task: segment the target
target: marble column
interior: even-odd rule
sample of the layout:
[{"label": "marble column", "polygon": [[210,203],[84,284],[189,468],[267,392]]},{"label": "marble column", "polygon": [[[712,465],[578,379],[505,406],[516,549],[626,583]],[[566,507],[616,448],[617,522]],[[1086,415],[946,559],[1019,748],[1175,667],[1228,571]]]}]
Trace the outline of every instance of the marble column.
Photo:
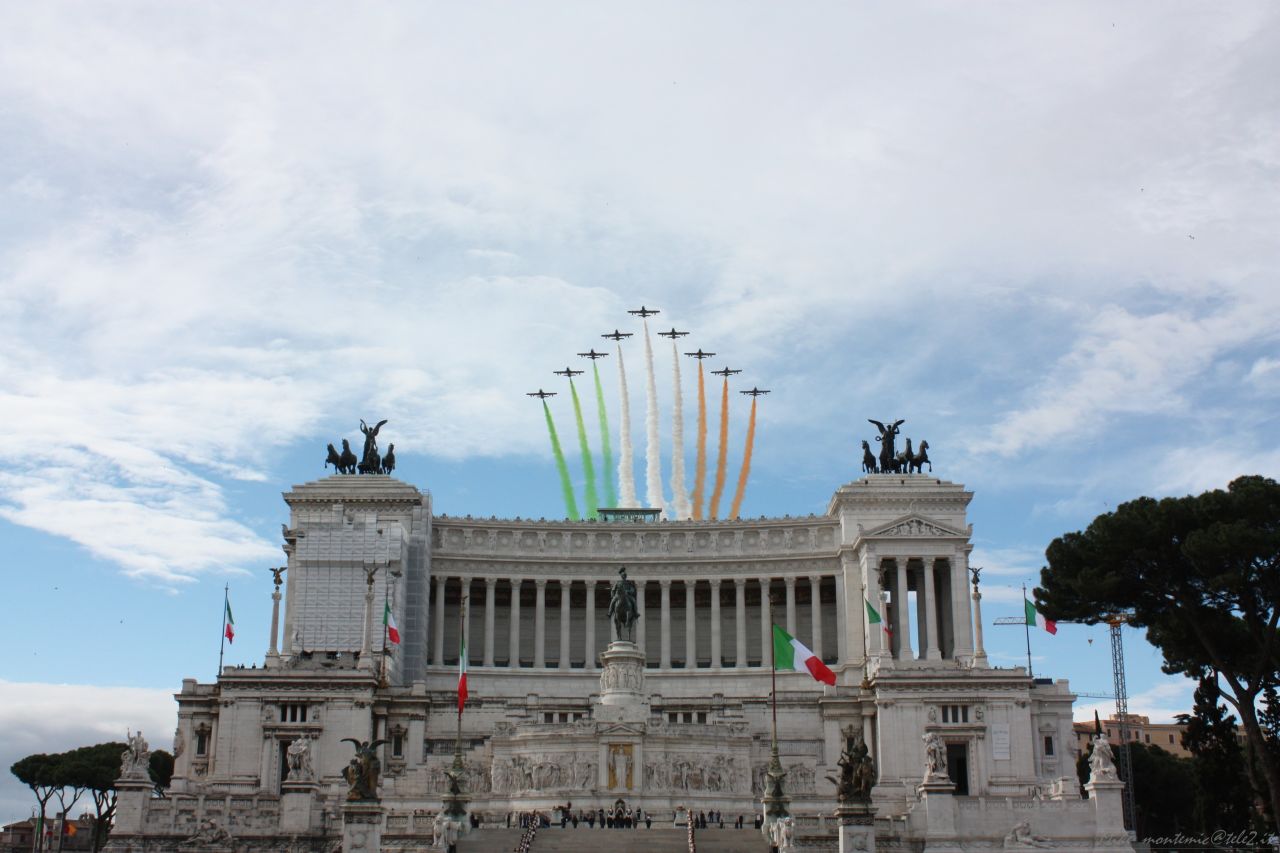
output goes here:
[{"label": "marble column", "polygon": [[696,580],[684,581],[685,593],[685,669],[697,669],[695,593],[696,593]]},{"label": "marble column", "polygon": [[821,576],[810,576],[811,598],[811,619],[812,623],[811,650],[819,660],[823,660],[822,625],[821,602]]},{"label": "marble column", "polygon": [[968,569],[968,553],[966,549],[957,549],[950,561],[950,586],[952,613],[953,639],[953,657],[958,660],[970,659],[974,654],[972,604],[969,593],[970,585],[970,577]]},{"label": "marble column", "polygon": [[[849,628],[847,612],[848,612],[848,603],[846,599],[846,572],[843,568],[834,575],[836,610],[836,641],[837,645],[836,660],[838,664],[848,663],[850,659],[847,655],[847,635]],[[844,559],[842,554],[842,564]]]},{"label": "marble column", "polygon": [[[465,631],[467,636],[473,635],[473,628],[470,616],[471,611],[470,592],[471,578],[467,577],[463,577],[459,579],[460,587],[460,602],[461,606],[460,631]],[[470,656],[471,644],[467,644],[468,654],[468,659]]]},{"label": "marble column", "polygon": [[976,583],[972,587],[972,597],[973,605],[975,646],[974,655],[974,667],[986,668],[988,662],[984,646],[981,607],[981,594]]},{"label": "marble column", "polygon": [[271,632],[269,642],[269,646],[267,654],[270,658],[278,657],[277,640],[279,629],[279,610],[281,598],[280,588],[277,583],[271,596],[272,600]]},{"label": "marble column", "polygon": [[535,602],[535,635],[534,668],[541,669],[545,668],[545,595],[547,580],[539,577],[535,582],[536,595]]},{"label": "marble column", "polygon": [[635,641],[641,653],[646,656],[645,666],[647,666],[647,637],[646,624],[645,595],[647,580],[636,580],[637,611],[638,615],[635,634]]},{"label": "marble column", "polygon": [[485,612],[484,635],[484,649],[483,666],[492,668],[495,664],[495,596],[498,579],[494,577],[485,577]]},{"label": "marble column", "polygon": [[735,629],[736,633],[735,664],[737,668],[747,668],[746,629],[745,578],[735,578]]},{"label": "marble column", "polygon": [[595,606],[597,583],[595,579],[588,578],[585,582],[586,593],[584,653],[584,668],[590,670],[596,669],[596,656],[597,652],[595,634],[596,625]]},{"label": "marble column", "polygon": [[938,639],[938,630],[937,607],[934,580],[934,561],[932,557],[925,557],[924,562],[924,575],[923,579],[927,641],[924,658],[928,660],[941,660],[941,654]]},{"label": "marble column", "polygon": [[771,579],[763,576],[759,581],[761,592],[760,626],[761,636],[761,666],[766,668],[770,667],[770,659],[772,643],[772,625],[771,604],[769,600]]},{"label": "marble column", "polygon": [[[863,585],[865,601],[875,607],[882,620],[889,620],[889,614],[884,606],[883,593],[880,584],[880,561],[870,548],[864,548],[859,558],[859,579]],[[859,602],[857,607],[861,615],[858,620],[864,632],[867,656],[883,660],[887,655],[889,643],[884,628],[891,624],[887,621],[877,624],[868,621],[866,604]],[[856,653],[850,642],[851,660]]]},{"label": "marble column", "polygon": [[793,637],[797,636],[796,620],[796,608],[795,585],[796,580],[793,576],[784,578],[786,593],[786,627],[787,633]]},{"label": "marble column", "polygon": [[520,597],[522,582],[522,578],[512,578],[510,582],[511,586],[510,621],[509,648],[509,659],[508,666],[512,668],[519,668],[521,664],[520,625],[521,621],[520,606]]},{"label": "marble column", "polygon": [[563,581],[559,581],[560,589],[560,619],[558,668],[562,670],[570,669],[571,665],[570,644],[570,604],[572,581]]},{"label": "marble column", "polygon": [[445,598],[447,578],[439,575],[436,579],[436,589],[433,663],[437,666],[443,666],[444,658],[444,642]]},{"label": "marble column", "polygon": [[710,584],[711,600],[711,666],[717,669],[722,666],[722,634],[720,596],[721,579],[711,579]]},{"label": "marble column", "polygon": [[671,669],[671,630],[670,593],[671,579],[659,579],[661,595],[660,644],[660,668],[666,670]]},{"label": "marble column", "polygon": [[901,660],[914,660],[914,652],[911,644],[909,602],[909,586],[907,570],[907,558],[899,557],[894,560],[896,564],[896,584],[893,603],[895,618],[895,633],[898,638],[899,646],[897,658]]}]

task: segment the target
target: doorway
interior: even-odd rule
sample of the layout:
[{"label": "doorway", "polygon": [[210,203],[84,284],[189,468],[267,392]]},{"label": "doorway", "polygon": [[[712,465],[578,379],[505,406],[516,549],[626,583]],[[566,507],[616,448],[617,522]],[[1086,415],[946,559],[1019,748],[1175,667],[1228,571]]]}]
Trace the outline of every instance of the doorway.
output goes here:
[{"label": "doorway", "polygon": [[955,795],[969,796],[968,747],[967,743],[946,743],[948,774],[955,787]]}]

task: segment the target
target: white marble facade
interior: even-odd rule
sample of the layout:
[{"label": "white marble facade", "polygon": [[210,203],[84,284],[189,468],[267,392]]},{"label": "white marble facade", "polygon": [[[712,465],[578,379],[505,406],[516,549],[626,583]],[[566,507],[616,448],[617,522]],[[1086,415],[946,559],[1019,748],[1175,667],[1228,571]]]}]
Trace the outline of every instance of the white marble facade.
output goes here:
[{"label": "white marble facade", "polygon": [[[283,794],[294,825],[308,822],[317,841],[333,830],[344,789],[338,774],[351,754],[341,738],[387,738],[383,753],[384,848],[413,836],[439,806],[454,748],[459,629],[466,624],[471,699],[461,722],[471,809],[499,822],[512,811],[573,803],[575,809],[606,807],[617,799],[668,816],[677,805],[748,816],[757,811],[770,744],[769,681],[770,624],[776,622],[807,644],[838,673],[835,689],[796,673],[778,675],[779,750],[802,835],[829,819],[843,734],[851,726],[865,735],[879,770],[873,798],[878,817],[905,833],[925,824],[923,733],[937,732],[946,745],[956,789],[953,823],[968,820],[987,842],[1003,839],[1006,805],[1020,801],[1036,835],[1089,837],[1097,850],[1104,830],[1079,820],[1072,756],[1071,694],[1065,682],[1032,681],[1022,669],[991,669],[984,654],[968,567],[972,532],[965,515],[971,492],[933,476],[871,475],[837,489],[824,516],[644,524],[459,518],[433,514],[429,495],[388,476],[334,476],[296,487],[284,496],[291,510],[283,547],[289,558],[280,635],[268,641],[264,669],[226,669],[216,685],[186,681],[179,696],[178,754],[172,800],[147,811],[138,835],[181,835],[212,808],[235,836],[268,838]],[[609,585],[624,564],[640,589],[643,612],[626,672],[603,679],[601,654],[615,638],[605,615]],[[286,788],[287,748],[306,737],[316,778],[308,800]],[[381,613],[389,599],[404,636],[401,647],[384,657]],[[865,598],[893,626],[867,625]],[[1037,816],[1051,801],[1070,820]],[[609,700],[620,689],[633,698]]]}]

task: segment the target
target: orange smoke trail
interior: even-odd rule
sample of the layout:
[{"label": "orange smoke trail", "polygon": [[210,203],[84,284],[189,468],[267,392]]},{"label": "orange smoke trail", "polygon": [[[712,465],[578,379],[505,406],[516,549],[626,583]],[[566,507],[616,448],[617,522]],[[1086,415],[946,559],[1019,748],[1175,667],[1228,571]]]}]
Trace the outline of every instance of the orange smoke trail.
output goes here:
[{"label": "orange smoke trail", "polygon": [[754,436],[756,421],[756,399],[753,395],[745,444],[743,460],[729,516],[730,519],[737,519],[749,474],[752,457]]},{"label": "orange smoke trail", "polygon": [[719,445],[715,483],[707,518],[714,519],[718,518],[718,507],[724,488],[726,476],[726,464],[728,433],[728,378],[726,377],[723,384],[721,403]]},{"label": "orange smoke trail", "polygon": [[702,504],[705,492],[706,466],[706,402],[703,364],[700,358],[698,364],[699,371],[698,380],[698,416],[696,462],[695,485],[692,497],[692,519],[701,520],[703,516]]}]

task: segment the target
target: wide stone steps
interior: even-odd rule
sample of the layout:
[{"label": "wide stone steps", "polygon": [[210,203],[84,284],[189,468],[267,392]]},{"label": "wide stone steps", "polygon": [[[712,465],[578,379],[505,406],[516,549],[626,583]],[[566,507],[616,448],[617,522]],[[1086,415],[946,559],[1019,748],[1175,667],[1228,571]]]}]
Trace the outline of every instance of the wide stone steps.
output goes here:
[{"label": "wide stone steps", "polygon": [[[540,829],[531,848],[531,853],[687,853],[687,829],[669,827],[631,830],[591,829],[584,825],[577,829],[553,827]],[[769,848],[758,831],[750,828],[739,829],[703,829],[696,833],[698,853],[768,853]],[[475,829],[457,844],[459,853],[510,853],[523,835],[520,829]]]}]

